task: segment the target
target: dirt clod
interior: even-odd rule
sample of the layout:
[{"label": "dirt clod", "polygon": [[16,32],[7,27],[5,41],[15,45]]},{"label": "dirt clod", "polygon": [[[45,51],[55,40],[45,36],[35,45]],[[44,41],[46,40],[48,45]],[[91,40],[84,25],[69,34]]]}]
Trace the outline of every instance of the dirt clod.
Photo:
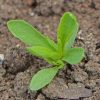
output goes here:
[{"label": "dirt clod", "polygon": [[8,73],[15,74],[22,71],[26,70],[30,65],[32,63],[30,63],[32,59],[32,57],[27,53],[25,53],[27,52],[20,48],[14,48],[12,47],[8,49],[5,55],[5,60],[3,64],[3,68],[5,68],[7,72]]},{"label": "dirt clod", "polygon": [[58,1],[47,0],[49,1],[45,0],[44,1],[43,3],[42,0],[36,0],[37,4],[37,5],[34,10],[35,10],[36,13],[41,15],[46,16],[54,14],[60,14],[62,10],[64,2],[64,0],[56,0]]},{"label": "dirt clod", "polygon": [[89,76],[92,76],[92,78],[95,77],[99,78],[100,76],[100,64],[96,63],[92,61],[89,61],[85,66],[87,73],[88,71]]},{"label": "dirt clod", "polygon": [[[29,88],[27,87],[29,87],[29,83],[31,79],[30,78],[30,74],[25,72],[23,72],[25,73],[21,72],[17,74],[15,78],[14,86],[14,90],[16,94],[16,99],[20,99],[20,100],[24,99],[28,100],[26,99],[34,98],[36,94],[36,92],[32,92],[32,94],[30,90],[29,92]],[[27,94],[29,95],[26,95]]]},{"label": "dirt clod", "polygon": [[84,71],[80,70],[76,71],[73,72],[71,77],[72,77],[75,82],[83,82],[88,78],[88,74]]},{"label": "dirt clod", "polygon": [[77,99],[85,97],[87,97],[91,96],[92,92],[91,90],[87,89],[82,86],[81,88],[81,86],[77,86],[77,85],[72,88],[73,87],[68,88],[68,87],[64,81],[65,80],[63,80],[59,78],[58,78],[52,82],[47,88],[43,90],[43,93],[48,97],[53,99],[58,98],[60,98],[65,99],[63,98],[70,99]]}]

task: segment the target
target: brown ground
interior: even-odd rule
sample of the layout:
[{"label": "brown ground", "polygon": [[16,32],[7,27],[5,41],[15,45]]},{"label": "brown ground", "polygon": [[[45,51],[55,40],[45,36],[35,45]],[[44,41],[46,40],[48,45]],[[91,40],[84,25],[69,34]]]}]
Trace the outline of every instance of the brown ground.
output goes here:
[{"label": "brown ground", "polygon": [[[0,100],[69,100],[73,99],[78,100],[100,100],[100,0],[0,0],[0,54],[4,54],[5,58],[4,60],[5,60],[2,66],[0,64]],[[33,92],[29,91],[28,86],[30,80],[33,75],[44,66],[48,65],[46,62],[41,59],[32,56],[26,53],[24,49],[24,44],[23,44],[12,36],[8,31],[6,24],[6,22],[10,19],[23,19],[29,22],[35,27],[37,27],[40,31],[53,38],[54,39],[56,39],[56,31],[59,20],[62,14],[67,11],[70,11],[74,13],[77,17],[80,25],[80,29],[77,37],[75,42],[75,46],[84,47],[86,52],[86,56],[84,60],[79,64],[75,65],[66,65],[64,69],[62,70],[48,87],[46,87],[40,91],[36,92]]]}]

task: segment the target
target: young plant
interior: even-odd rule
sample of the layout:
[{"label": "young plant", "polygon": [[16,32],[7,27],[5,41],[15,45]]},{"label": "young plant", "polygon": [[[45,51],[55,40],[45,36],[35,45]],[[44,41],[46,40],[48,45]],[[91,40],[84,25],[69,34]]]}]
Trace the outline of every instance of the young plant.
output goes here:
[{"label": "young plant", "polygon": [[11,20],[7,22],[7,24],[8,28],[13,35],[17,38],[18,38],[22,41],[30,47],[28,47],[26,48],[28,52],[29,52],[34,55],[42,58],[52,65],[52,67],[43,69],[36,73],[33,77],[31,81],[29,86],[30,90],[38,90],[42,88],[51,82],[52,80],[59,70],[60,68],[61,70],[64,66],[65,61],[66,62],[70,64],[76,64],[80,62],[84,56],[84,49],[82,48],[76,47],[72,48],[73,42],[74,44],[75,37],[76,37],[79,26],[75,16],[71,13],[70,12],[66,12],[61,18],[57,31],[57,43],[54,42],[54,41],[47,37],[43,35],[28,23],[22,20]]}]

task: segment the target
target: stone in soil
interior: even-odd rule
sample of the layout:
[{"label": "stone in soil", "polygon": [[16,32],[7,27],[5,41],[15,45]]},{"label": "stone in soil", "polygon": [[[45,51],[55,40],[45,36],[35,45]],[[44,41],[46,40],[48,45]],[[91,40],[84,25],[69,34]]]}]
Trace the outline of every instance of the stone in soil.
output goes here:
[{"label": "stone in soil", "polygon": [[3,60],[4,62],[4,54],[0,54],[0,77],[4,75],[6,72],[6,71],[2,66]]},{"label": "stone in soil", "polygon": [[4,60],[4,54],[0,54],[0,64],[1,66]]},{"label": "stone in soil", "polygon": [[39,94],[36,99],[37,100],[47,100],[44,98],[46,97],[41,94]]}]

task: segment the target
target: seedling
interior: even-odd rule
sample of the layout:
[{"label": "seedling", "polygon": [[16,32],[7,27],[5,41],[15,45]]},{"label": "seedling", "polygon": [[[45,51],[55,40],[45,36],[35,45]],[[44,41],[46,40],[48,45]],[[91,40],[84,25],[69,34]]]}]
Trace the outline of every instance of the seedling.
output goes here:
[{"label": "seedling", "polygon": [[52,67],[43,69],[36,73],[33,77],[31,81],[29,86],[30,90],[34,90],[32,91],[38,90],[49,84],[52,80],[59,70],[63,68],[65,63],[66,62],[70,64],[76,64],[80,62],[84,56],[84,49],[82,48],[76,47],[72,48],[73,42],[74,44],[75,37],[76,37],[79,26],[75,16],[71,13],[70,12],[66,12],[61,18],[57,31],[57,43],[56,43],[48,37],[47,37],[43,35],[28,23],[22,20],[9,20],[7,24],[8,28],[13,35],[17,38],[18,38],[22,41],[30,47],[27,47],[26,49],[27,51],[34,55],[42,58],[52,65]]}]

